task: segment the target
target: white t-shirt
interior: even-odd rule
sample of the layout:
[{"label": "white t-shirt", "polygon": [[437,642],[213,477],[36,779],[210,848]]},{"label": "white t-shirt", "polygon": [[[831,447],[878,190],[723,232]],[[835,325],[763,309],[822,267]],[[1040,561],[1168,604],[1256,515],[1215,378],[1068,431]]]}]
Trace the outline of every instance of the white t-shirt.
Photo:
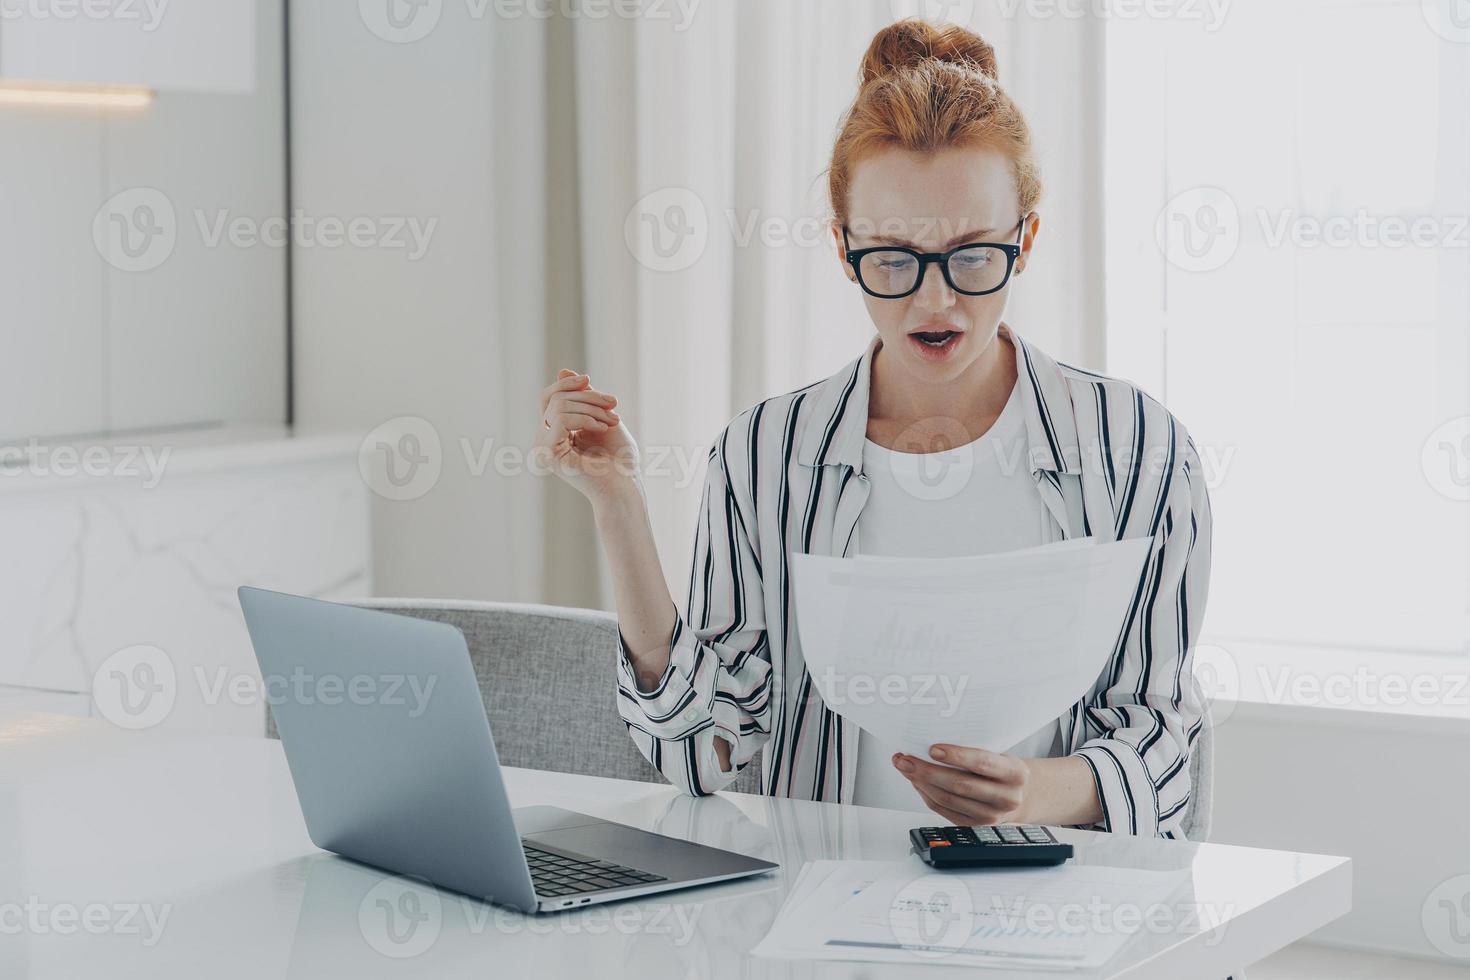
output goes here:
[{"label": "white t-shirt", "polygon": [[[935,453],[899,453],[865,440],[862,471],[869,481],[869,496],[858,519],[858,550],[863,554],[905,557],[955,557],[1015,550],[1057,541],[1062,535],[1037,491],[1026,454],[1027,441],[1018,388],[1014,388],[996,423],[979,439],[954,449]],[[897,809],[923,809],[926,805],[891,761],[895,748],[864,732],[858,738],[855,803]],[[1060,725],[1053,721],[1009,751],[1025,759],[1060,755]]]}]

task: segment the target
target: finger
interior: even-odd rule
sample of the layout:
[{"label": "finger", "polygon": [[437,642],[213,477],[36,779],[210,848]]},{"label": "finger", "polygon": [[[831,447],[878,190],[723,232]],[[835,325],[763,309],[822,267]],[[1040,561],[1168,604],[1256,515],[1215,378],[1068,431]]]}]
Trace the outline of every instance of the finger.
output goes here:
[{"label": "finger", "polygon": [[558,392],[574,390],[587,386],[590,382],[590,378],[586,375],[581,375],[564,368],[559,374],[557,380],[543,389],[540,396],[541,407],[544,412],[552,395]]},{"label": "finger", "polygon": [[958,826],[972,826],[976,825],[974,821],[962,814],[948,809],[921,790],[919,794],[926,807],[952,824]]},{"label": "finger", "polygon": [[616,413],[602,407],[582,402],[575,402],[556,398],[548,408],[546,417],[553,417],[557,415],[576,414],[598,419],[609,427],[615,427],[620,423],[620,418]]},{"label": "finger", "polygon": [[553,430],[560,428],[568,432],[585,429],[590,429],[596,431],[604,431],[614,427],[612,424],[586,414],[575,412],[562,412],[551,416]]},{"label": "finger", "polygon": [[946,743],[931,745],[930,754],[932,758],[950,766],[955,766],[997,781],[1006,782],[1020,782],[1024,775],[1024,764],[1014,756],[974,747],[959,746]]},{"label": "finger", "polygon": [[1009,808],[1018,804],[1018,788],[1009,784],[1002,783],[959,769],[929,763],[907,756],[903,756],[913,766],[907,771],[900,767],[900,772],[914,782],[936,790],[942,790],[961,798],[974,800],[981,804],[1005,808]]},{"label": "finger", "polygon": [[985,793],[1000,791],[1005,785],[969,771],[926,761],[910,755],[900,754],[895,766],[909,779],[956,792],[966,793],[970,791]]},{"label": "finger", "polygon": [[978,801],[931,786],[923,789],[922,794],[928,797],[936,811],[956,815],[961,818],[955,822],[961,825],[988,825],[1002,822],[1009,809],[990,806]]},{"label": "finger", "polygon": [[590,389],[584,389],[572,391],[553,393],[549,403],[554,404],[560,401],[575,401],[610,408],[617,404],[617,398],[610,394]]}]

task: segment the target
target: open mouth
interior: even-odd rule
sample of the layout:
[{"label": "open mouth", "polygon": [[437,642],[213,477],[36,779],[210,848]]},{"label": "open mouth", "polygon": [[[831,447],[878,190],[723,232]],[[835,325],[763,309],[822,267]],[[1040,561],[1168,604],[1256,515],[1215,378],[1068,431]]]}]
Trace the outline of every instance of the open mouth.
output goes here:
[{"label": "open mouth", "polygon": [[947,358],[952,350],[959,344],[964,335],[964,331],[952,328],[945,324],[928,324],[929,329],[912,330],[908,335],[914,344],[914,350],[919,356],[929,359],[938,359]]}]

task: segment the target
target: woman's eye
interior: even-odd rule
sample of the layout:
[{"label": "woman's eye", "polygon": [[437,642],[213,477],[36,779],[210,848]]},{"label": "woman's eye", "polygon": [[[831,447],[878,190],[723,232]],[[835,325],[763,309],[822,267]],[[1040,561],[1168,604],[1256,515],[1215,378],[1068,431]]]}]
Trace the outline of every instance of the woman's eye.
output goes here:
[{"label": "woman's eye", "polygon": [[905,257],[893,259],[884,259],[880,261],[880,268],[886,271],[898,271],[910,268],[912,264],[912,259]]},{"label": "woman's eye", "polygon": [[971,269],[980,267],[989,262],[990,258],[987,250],[958,254],[951,260],[962,268]]}]

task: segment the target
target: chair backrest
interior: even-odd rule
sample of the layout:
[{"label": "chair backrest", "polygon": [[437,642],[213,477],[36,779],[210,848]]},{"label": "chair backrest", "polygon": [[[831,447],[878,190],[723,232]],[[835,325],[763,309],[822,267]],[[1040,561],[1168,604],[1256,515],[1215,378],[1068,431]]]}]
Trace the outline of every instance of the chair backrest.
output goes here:
[{"label": "chair backrest", "polygon": [[[656,782],[665,781],[635,747],[617,710],[615,676],[617,641],[616,616],[606,612],[528,604],[444,600],[367,599],[353,605],[451,624],[464,634],[501,763],[508,766]],[[731,789],[759,793],[759,759],[740,774]],[[267,711],[267,735],[276,737],[274,722]]]},{"label": "chair backrest", "polygon": [[1191,799],[1182,822],[1183,835],[1190,841],[1207,841],[1211,830],[1213,797],[1214,735],[1208,700],[1196,679],[1194,685],[1199,701],[1204,707],[1201,729],[1195,740],[1190,759]]}]

